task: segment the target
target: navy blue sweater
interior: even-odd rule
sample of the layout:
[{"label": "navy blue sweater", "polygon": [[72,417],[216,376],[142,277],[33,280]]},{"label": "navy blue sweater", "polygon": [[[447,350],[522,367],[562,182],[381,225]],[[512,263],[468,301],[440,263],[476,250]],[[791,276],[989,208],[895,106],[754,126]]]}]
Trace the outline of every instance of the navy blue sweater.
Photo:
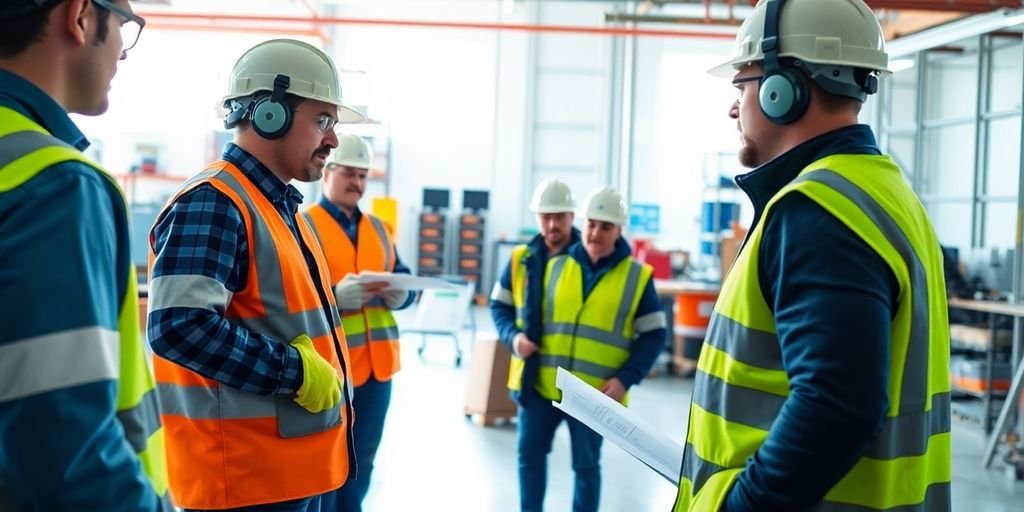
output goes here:
[{"label": "navy blue sweater", "polygon": [[879,255],[837,219],[805,195],[791,193],[775,205],[767,219],[761,219],[766,202],[808,165],[819,158],[834,154],[880,154],[870,128],[860,124],[835,130],[806,142],[753,171],[737,178],[737,183],[748,194],[755,208],[755,223],[766,222],[758,257],[760,288],[775,317],[784,368],[789,376],[791,391],[765,442],[748,462],[729,494],[723,509],[732,512],[802,511],[813,506],[853,467],[882,427],[888,406],[887,392],[891,322],[897,308],[898,284],[894,275]]}]

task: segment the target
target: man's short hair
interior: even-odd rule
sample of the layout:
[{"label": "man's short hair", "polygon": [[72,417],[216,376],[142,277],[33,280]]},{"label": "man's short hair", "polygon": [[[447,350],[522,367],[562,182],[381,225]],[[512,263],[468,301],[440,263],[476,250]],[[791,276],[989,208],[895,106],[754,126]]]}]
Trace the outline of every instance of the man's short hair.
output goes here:
[{"label": "man's short hair", "polygon": [[837,114],[850,111],[856,114],[860,113],[863,103],[856,99],[844,96],[836,95],[829,93],[817,84],[811,81],[813,91],[812,96],[812,101],[815,101],[827,114]]},{"label": "man's short hair", "polygon": [[[0,58],[10,58],[18,56],[34,44],[42,41],[46,35],[46,26],[50,15],[55,8],[65,0],[58,0],[45,3],[40,7],[36,8],[25,14],[16,14],[12,17],[0,15]],[[97,32],[92,44],[97,45],[101,44],[105,41],[108,34],[108,19],[111,13],[106,9],[93,4],[93,6],[97,11]]]}]

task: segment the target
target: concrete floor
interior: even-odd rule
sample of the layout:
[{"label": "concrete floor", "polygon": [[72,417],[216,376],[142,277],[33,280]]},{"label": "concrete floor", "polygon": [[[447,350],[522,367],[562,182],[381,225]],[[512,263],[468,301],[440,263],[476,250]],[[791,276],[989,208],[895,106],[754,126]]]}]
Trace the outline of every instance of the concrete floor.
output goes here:
[{"label": "concrete floor", "polygon": [[[402,371],[395,377],[392,403],[365,510],[370,511],[427,510],[466,511],[518,511],[518,488],[516,464],[516,432],[514,423],[484,428],[466,419],[463,412],[471,357],[469,332],[461,335],[464,354],[462,368],[455,369],[452,339],[430,336],[422,359],[415,353],[421,337],[414,334],[403,336]],[[953,511],[990,512],[1024,511],[1024,482],[1009,482],[1001,469],[980,470],[983,440],[976,428],[954,421]],[[613,512],[670,511],[676,491],[673,486],[617,446],[605,442],[602,455],[602,510]],[[662,375],[645,381],[631,393],[631,410],[676,439],[683,440],[693,381]],[[549,463],[549,481],[546,501],[547,511],[571,511],[572,479],[567,428],[559,428]],[[476,312],[480,332],[492,330],[485,308]],[[412,312],[400,312],[398,323],[411,322]]]}]

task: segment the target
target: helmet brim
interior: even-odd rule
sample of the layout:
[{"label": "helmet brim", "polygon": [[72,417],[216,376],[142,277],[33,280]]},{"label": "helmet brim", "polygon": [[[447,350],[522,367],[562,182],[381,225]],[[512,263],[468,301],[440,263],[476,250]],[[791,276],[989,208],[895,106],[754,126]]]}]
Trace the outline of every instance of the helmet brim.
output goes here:
[{"label": "helmet brim", "polygon": [[589,220],[612,223],[619,226],[625,226],[626,222],[622,219],[613,217],[609,215],[594,214],[588,216],[584,215],[585,220]]},{"label": "helmet brim", "polygon": [[539,214],[570,213],[574,213],[576,208],[570,207],[531,207],[530,210],[532,213]]},{"label": "helmet brim", "polygon": [[711,76],[721,78],[732,78],[741,66],[754,62],[745,58],[733,58],[725,62],[711,68],[706,72]]},{"label": "helmet brim", "polygon": [[345,124],[355,124],[364,123],[368,121],[367,117],[353,108],[343,105],[338,105],[339,110],[338,115],[339,116],[338,123]]}]

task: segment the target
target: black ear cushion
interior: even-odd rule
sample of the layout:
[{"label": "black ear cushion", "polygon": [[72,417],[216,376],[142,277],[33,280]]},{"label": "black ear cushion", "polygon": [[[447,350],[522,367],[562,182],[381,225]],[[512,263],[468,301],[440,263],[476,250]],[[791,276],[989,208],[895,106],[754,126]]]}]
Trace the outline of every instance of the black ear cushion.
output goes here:
[{"label": "black ear cushion", "polygon": [[251,119],[252,125],[255,131],[263,138],[272,140],[282,137],[289,129],[292,121],[291,111],[285,104],[274,101],[270,96],[266,96],[257,100],[252,108]]},{"label": "black ear cushion", "polygon": [[809,105],[809,88],[806,77],[796,70],[788,69],[781,69],[775,74],[767,75],[761,80],[759,92],[759,101],[762,112],[773,123],[782,125],[793,123],[803,116]]}]

